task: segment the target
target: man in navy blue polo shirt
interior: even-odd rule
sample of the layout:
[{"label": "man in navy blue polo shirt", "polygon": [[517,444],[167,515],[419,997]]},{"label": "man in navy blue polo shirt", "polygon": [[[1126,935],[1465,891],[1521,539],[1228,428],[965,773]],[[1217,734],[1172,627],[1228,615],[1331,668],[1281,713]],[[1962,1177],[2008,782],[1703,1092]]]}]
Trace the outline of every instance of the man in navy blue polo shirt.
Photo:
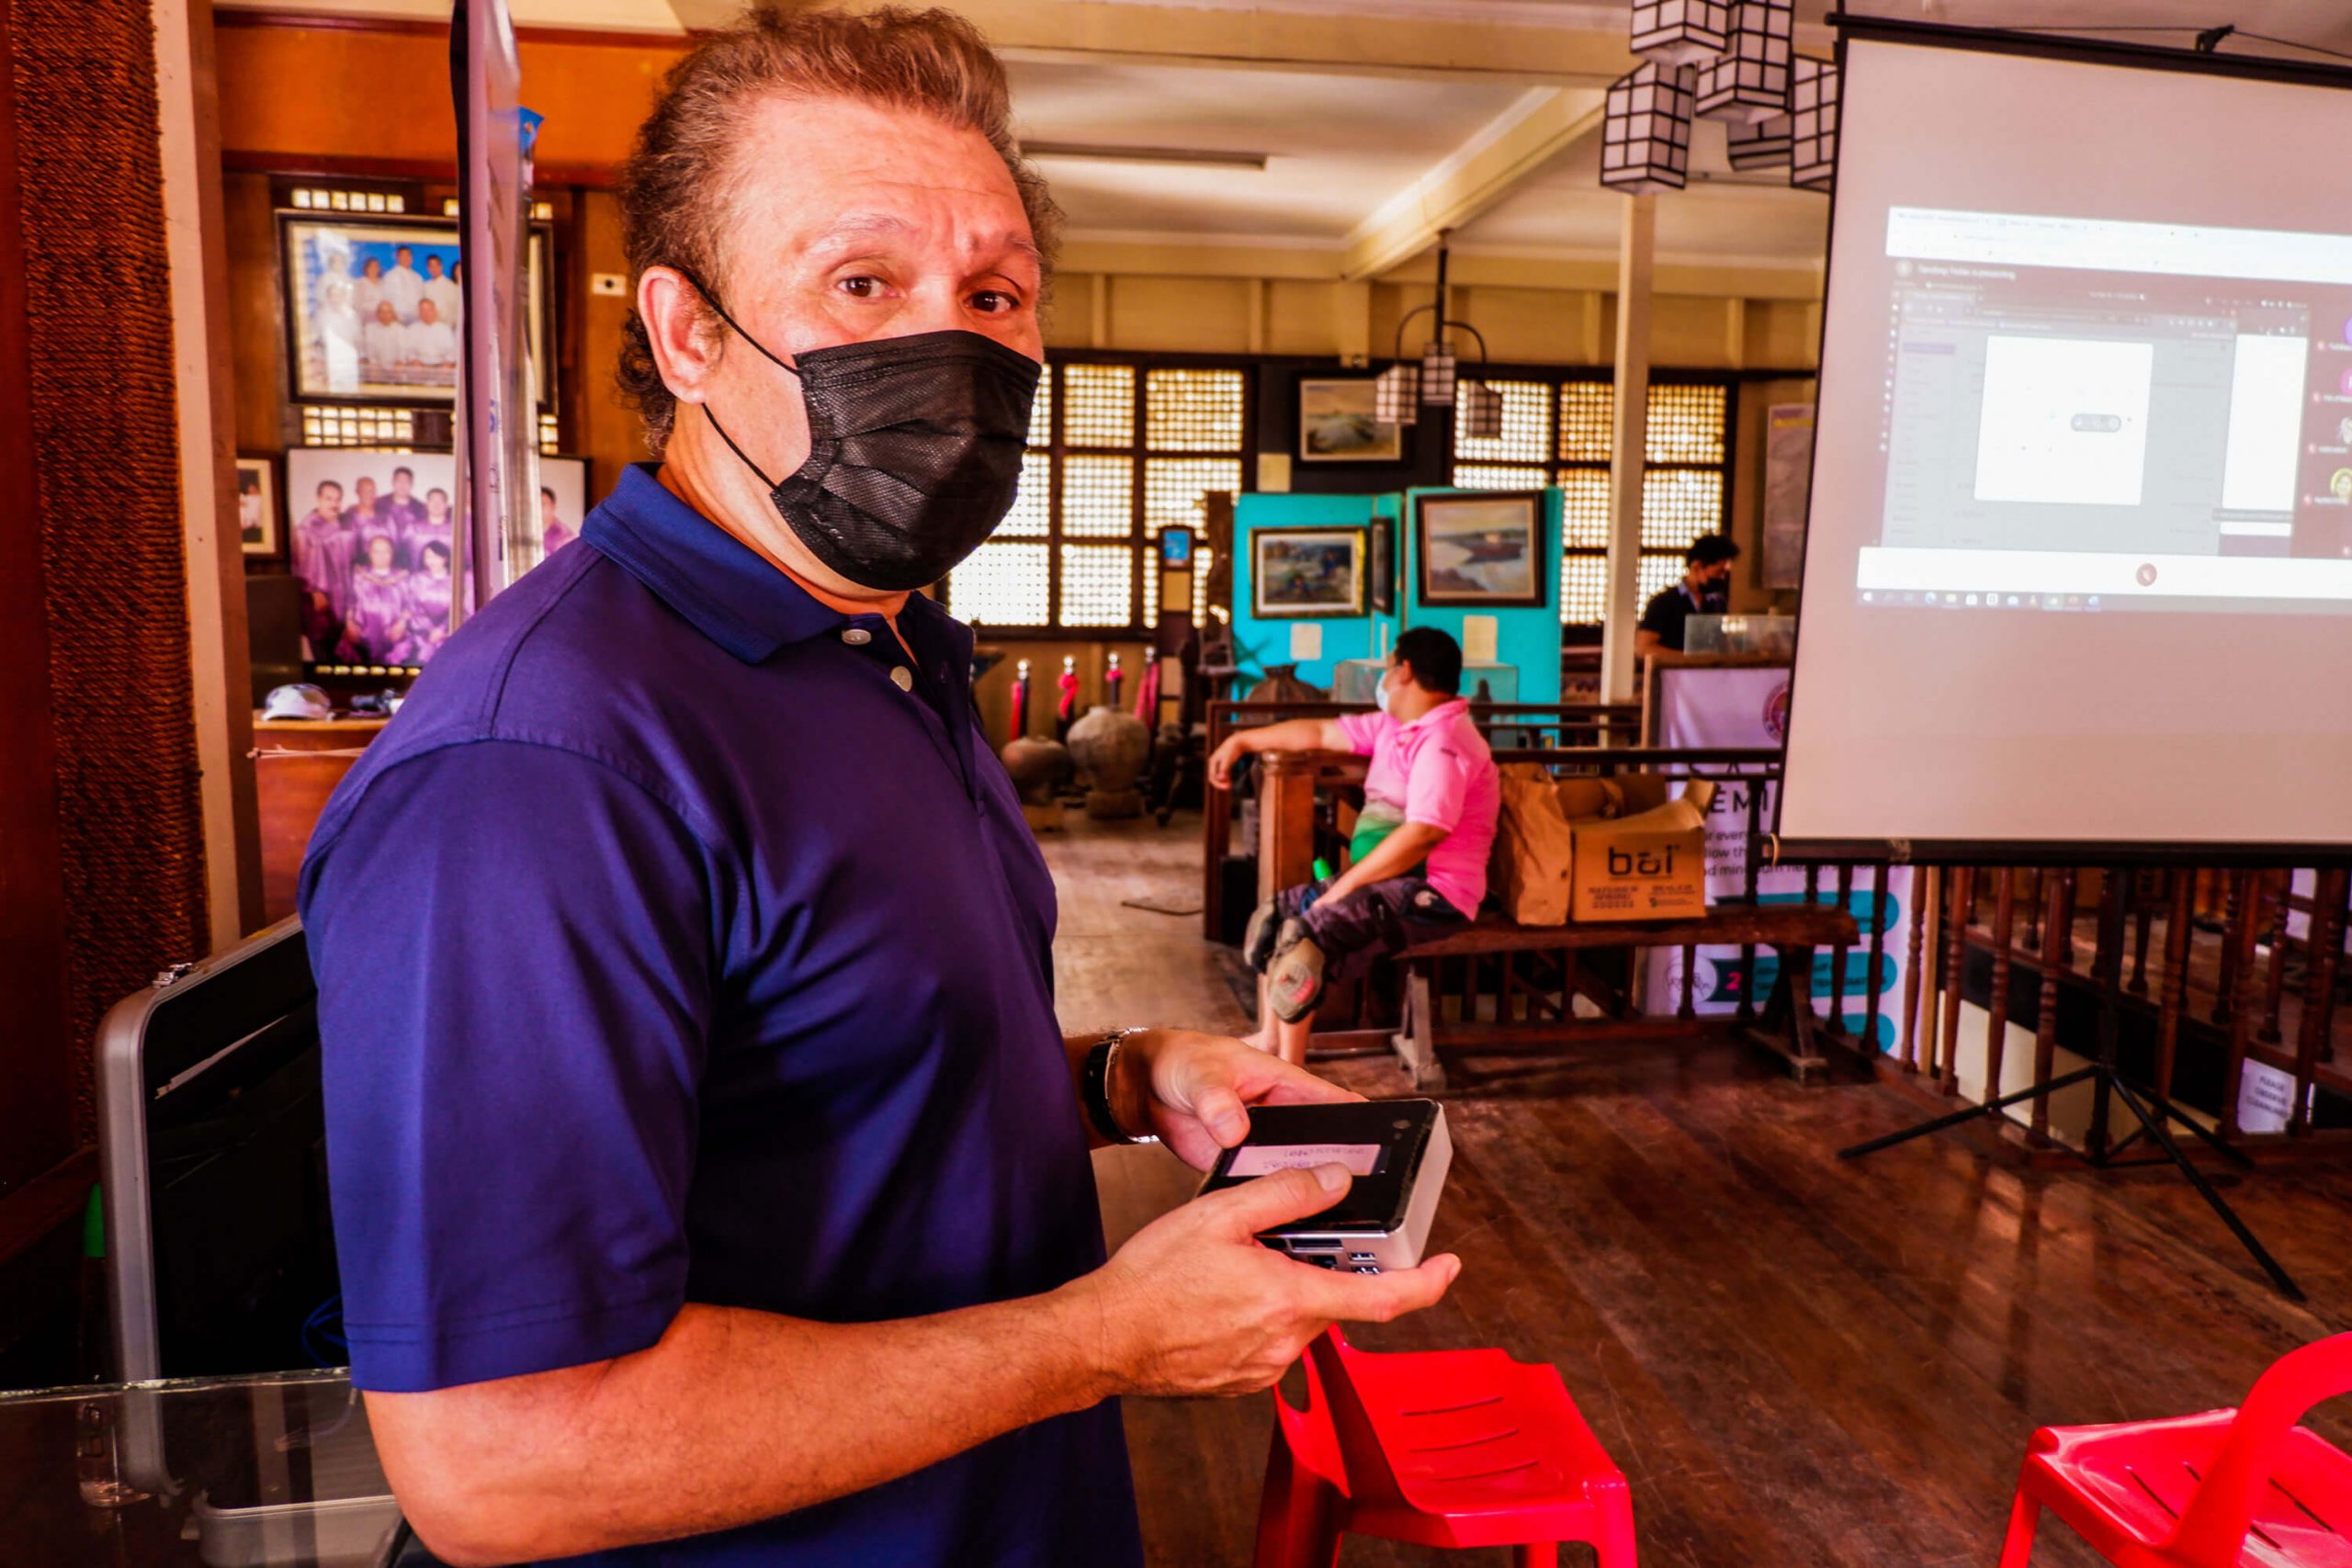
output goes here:
[{"label": "man in navy blue polo shirt", "polygon": [[303,870],[302,905],[320,984],[330,1164],[353,1370],[395,1492],[428,1545],[457,1565],[576,1556],[661,1564],[1134,1565],[1142,1556],[1114,1395],[1235,1393],[1266,1387],[1331,1320],[1389,1317],[1438,1300],[1459,1268],[1451,1257],[1375,1279],[1317,1271],[1254,1245],[1257,1230],[1328,1207],[1348,1179],[1338,1167],[1267,1178],[1163,1215],[1105,1261],[1088,1147],[1154,1134],[1197,1167],[1246,1134],[1249,1104],[1343,1096],[1236,1041],[1167,1030],[1066,1040],[1052,1010],[1053,886],[968,702],[969,634],[919,592],[985,538],[1012,498],[1041,352],[1037,314],[1052,205],[1012,150],[1001,70],[967,26],[940,13],[775,17],[704,40],[672,74],[621,186],[639,308],[624,376],[663,464],[629,470],[581,535],[454,635],[322,814]]}]

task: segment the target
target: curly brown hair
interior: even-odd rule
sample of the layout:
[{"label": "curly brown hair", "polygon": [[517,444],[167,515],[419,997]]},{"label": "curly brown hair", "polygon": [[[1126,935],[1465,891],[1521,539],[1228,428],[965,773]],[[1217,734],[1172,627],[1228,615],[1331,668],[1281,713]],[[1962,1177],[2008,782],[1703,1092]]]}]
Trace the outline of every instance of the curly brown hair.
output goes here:
[{"label": "curly brown hair", "polygon": [[[721,232],[731,196],[743,109],[763,96],[840,97],[920,112],[985,136],[1012,175],[1049,275],[1062,219],[1041,175],[1023,160],[1012,131],[1009,92],[1003,67],[972,23],[948,11],[885,7],[860,14],[763,11],[740,27],[706,37],[668,72],[654,108],[641,127],[617,185],[632,288],[649,266],[672,266],[725,290]],[[661,457],[675,420],[676,400],[660,376],[644,323],[632,310],[626,323],[616,382],[625,400],[639,411],[649,451]]]}]

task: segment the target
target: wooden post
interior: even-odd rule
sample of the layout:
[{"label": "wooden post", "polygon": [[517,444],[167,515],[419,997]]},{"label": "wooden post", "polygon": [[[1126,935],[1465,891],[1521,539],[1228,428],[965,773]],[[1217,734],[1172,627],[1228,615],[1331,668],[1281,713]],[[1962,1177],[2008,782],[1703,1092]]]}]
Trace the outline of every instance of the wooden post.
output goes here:
[{"label": "wooden post", "polygon": [[2143,886],[2142,874],[2135,872],[2132,875],[2131,886],[2134,907],[2135,936],[2133,966],[2128,989],[2132,994],[2145,996],[2148,991],[2145,969],[2151,940],[2153,908],[2165,873],[2154,874],[2156,880],[2154,886]]},{"label": "wooden post", "polygon": [[2252,874],[2243,871],[2226,873],[2226,902],[2223,924],[2224,931],[2211,1020],[2217,1025],[2230,1022],[2236,992],[2241,945],[2250,953],[2251,942],[2242,944],[2235,938],[2242,908],[2247,901],[2247,885]]},{"label": "wooden post", "polygon": [[2333,1007],[2341,948],[2342,927],[2338,918],[2345,902],[2347,877],[2343,867],[2330,867],[2316,874],[2309,927],[2307,976],[2298,1034],[2292,1104],[2288,1129],[2290,1136],[2307,1136],[2310,1132],[2306,1103],[2324,1043],[2332,1032]]},{"label": "wooden post", "polygon": [[[2045,878],[2049,893],[2044,906],[2042,959],[2037,1021],[2033,1084],[2046,1085],[2053,1073],[2060,978],[2072,965],[2073,947],[2071,936],[2075,872],[2067,867],[2052,878]],[[2049,1124],[2049,1096],[2041,1095],[2031,1100],[2030,1130],[2037,1139],[2047,1140]]]},{"label": "wooden post", "polygon": [[1261,902],[1282,890],[1312,879],[1315,775],[1310,753],[1261,753],[1259,794],[1260,841],[1258,886]]},{"label": "wooden post", "polygon": [[[1938,1023],[1943,955],[1942,935],[1944,894],[1947,879],[1941,867],[1933,867],[1924,870],[1924,894],[1919,891],[1920,884],[1915,881],[1915,904],[1921,919],[1914,923],[1920,970],[1919,1005],[1910,1021],[1919,1043],[1911,1054],[1919,1069],[1934,1077],[1938,1068]],[[1915,930],[1922,922],[1927,927],[1923,934]]]},{"label": "wooden post", "polygon": [[[2338,935],[2333,942],[2330,961],[2332,966],[2339,962],[2343,943],[2341,934],[2352,921],[2352,875],[2344,879],[2343,891],[2334,907],[2335,928]],[[2332,985],[2322,996],[2322,1005],[2328,1016],[2320,1030],[2318,1060],[2332,1063],[2337,1055],[2333,1035],[2333,1016],[2335,1006],[2335,992]]]},{"label": "wooden post", "polygon": [[2235,1136],[2241,1132],[2238,1114],[2244,1065],[2253,1028],[2254,993],[2252,953],[2259,913],[2259,885],[2248,873],[2238,873],[2232,877],[2229,907],[2231,918],[2223,935],[2224,973],[2237,995],[2225,994],[2217,1001],[2216,1014],[2228,1020],[2228,1043],[2219,1129],[2223,1137]]},{"label": "wooden post", "polygon": [[2167,1104],[2171,1097],[2180,1026],[2187,1006],[2187,972],[2194,894],[2194,877],[2182,871],[2168,873],[2170,897],[2166,925],[2154,1076],[2154,1096],[2159,1109]]},{"label": "wooden post", "polygon": [[215,951],[229,948],[264,923],[260,835],[245,595],[245,564],[238,525],[234,392],[229,351],[231,288],[221,180],[220,139],[211,8],[209,0],[159,0],[153,8],[159,141],[166,254],[170,277],[183,538],[186,551],[192,705],[198,761],[209,935]]},{"label": "wooden post", "polygon": [[1645,468],[1656,197],[1647,194],[1625,197],[1622,215],[1620,261],[1616,303],[1615,379],[1611,474],[1611,528],[1606,558],[1607,588],[1603,624],[1601,700],[1613,703],[1633,700],[1637,689],[1634,642],[1640,612],[1639,579]]},{"label": "wooden post", "polygon": [[[1848,1035],[1843,1009],[1848,982],[1848,965],[1851,949],[1839,942],[1832,948],[1832,976],[1829,991],[1828,1026],[1831,1032],[1841,1039]],[[1851,863],[1840,863],[1837,870],[1836,908],[1850,914],[1853,869]]]},{"label": "wooden post", "polygon": [[1992,950],[1984,1100],[1997,1099],[2003,1092],[2002,1076],[2010,1009],[2009,1000],[2015,927],[2016,870],[2004,867],[2000,872],[1991,938]]},{"label": "wooden post", "polygon": [[1948,964],[1944,979],[1944,1010],[1943,1014],[1944,1060],[1940,1089],[1947,1095],[1958,1093],[1957,1055],[1960,1014],[1965,973],[1967,932],[1974,899],[1973,888],[1974,868],[1963,866],[1957,869],[1953,881]]},{"label": "wooden post", "polygon": [[1882,1013],[1882,971],[1885,956],[1885,914],[1889,868],[1883,861],[1873,867],[1871,926],[1867,957],[1868,972],[1866,983],[1865,1050],[1872,1055],[1880,1052],[1877,1029]]},{"label": "wooden post", "polygon": [[1917,1073],[1919,1064],[1920,972],[1929,902],[1921,898],[1922,889],[1933,889],[1936,872],[1931,868],[1915,867],[1911,885],[1912,916],[1907,940],[1901,1017],[1904,1040],[1902,1065],[1905,1073]]},{"label": "wooden post", "polygon": [[[2288,924],[2291,897],[2291,870],[2274,874],[2278,879],[2278,894],[2272,904],[2272,918],[2268,926],[2270,954],[2265,969],[2261,1022],[2257,1037],[2266,1043],[2278,1043],[2282,1039],[2280,1016],[2283,996],[2286,951],[2289,943]],[[2314,900],[2313,917],[2316,925],[2317,908]]]},{"label": "wooden post", "polygon": [[[1215,943],[1222,940],[1222,895],[1224,866],[1230,842],[1233,803],[1233,792],[1208,784],[1204,781],[1204,829],[1203,939]],[[1208,754],[1213,754],[1225,738],[1226,716],[1213,706],[1209,714],[1206,744]]]}]

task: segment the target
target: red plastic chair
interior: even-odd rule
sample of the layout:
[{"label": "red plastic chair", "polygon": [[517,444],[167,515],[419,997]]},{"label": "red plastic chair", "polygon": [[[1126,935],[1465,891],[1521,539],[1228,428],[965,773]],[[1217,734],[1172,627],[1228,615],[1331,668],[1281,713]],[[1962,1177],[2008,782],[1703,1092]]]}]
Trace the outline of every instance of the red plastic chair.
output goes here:
[{"label": "red plastic chair", "polygon": [[1346,1533],[1447,1548],[1512,1546],[1520,1568],[1555,1564],[1560,1541],[1588,1541],[1597,1550],[1599,1568],[1636,1568],[1633,1512],[1627,1483],[1587,1427],[1553,1366],[1519,1363],[1499,1349],[1374,1354],[1354,1349],[1335,1326],[1308,1348],[1306,1409],[1295,1410],[1275,1393],[1277,1421],[1264,1484],[1255,1568],[1333,1568]]},{"label": "red plastic chair", "polygon": [[2352,1568],[2352,1459],[2297,1423],[2315,1404],[2352,1391],[2352,1333],[2312,1343],[2280,1359],[2259,1379],[2241,1409],[2136,1423],[2041,1429],[2029,1443],[1999,1568],[2027,1568],[2040,1509],[2048,1506],[2118,1568]]}]

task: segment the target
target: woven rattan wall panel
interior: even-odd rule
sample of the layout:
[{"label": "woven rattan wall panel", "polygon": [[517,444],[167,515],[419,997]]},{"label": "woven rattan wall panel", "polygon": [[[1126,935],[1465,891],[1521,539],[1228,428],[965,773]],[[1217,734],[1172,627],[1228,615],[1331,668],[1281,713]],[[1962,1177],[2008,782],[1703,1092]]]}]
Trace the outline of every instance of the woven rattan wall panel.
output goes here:
[{"label": "woven rattan wall panel", "polygon": [[148,980],[160,964],[199,957],[208,947],[183,543],[179,513],[172,324],[164,229],[151,6],[143,0],[13,0],[14,71],[29,316],[29,417],[38,457],[66,882],[71,1047],[76,1054],[78,1133],[91,1134],[89,1040],[103,1009]]}]

